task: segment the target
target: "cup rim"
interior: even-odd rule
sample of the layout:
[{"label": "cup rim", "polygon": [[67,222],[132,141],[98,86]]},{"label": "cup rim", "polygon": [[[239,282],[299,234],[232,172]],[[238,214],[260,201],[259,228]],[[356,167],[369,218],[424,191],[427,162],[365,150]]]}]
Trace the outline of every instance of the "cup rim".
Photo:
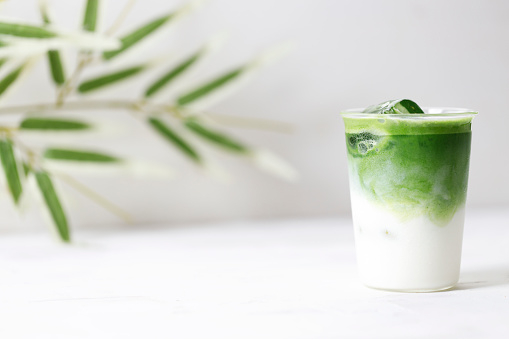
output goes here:
[{"label": "cup rim", "polygon": [[448,118],[468,117],[472,117],[478,114],[478,112],[474,110],[464,108],[448,107],[421,107],[426,113],[388,114],[363,113],[364,108],[355,108],[344,110],[340,112],[341,115],[347,117],[370,118],[378,119],[382,118],[393,119],[430,119],[439,117]]}]

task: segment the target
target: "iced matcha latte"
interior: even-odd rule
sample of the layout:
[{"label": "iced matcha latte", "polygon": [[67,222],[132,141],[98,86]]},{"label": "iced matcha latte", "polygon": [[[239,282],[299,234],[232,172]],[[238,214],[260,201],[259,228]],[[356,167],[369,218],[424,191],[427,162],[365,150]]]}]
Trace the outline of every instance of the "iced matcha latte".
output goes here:
[{"label": "iced matcha latte", "polygon": [[471,138],[471,120],[476,113],[467,110],[451,109],[422,109],[411,100],[394,100],[362,110],[352,110],[342,113],[345,125],[351,196],[358,265],[361,279],[367,286],[383,289],[405,291],[432,291],[450,288],[458,281],[460,264],[465,202],[466,198]]}]

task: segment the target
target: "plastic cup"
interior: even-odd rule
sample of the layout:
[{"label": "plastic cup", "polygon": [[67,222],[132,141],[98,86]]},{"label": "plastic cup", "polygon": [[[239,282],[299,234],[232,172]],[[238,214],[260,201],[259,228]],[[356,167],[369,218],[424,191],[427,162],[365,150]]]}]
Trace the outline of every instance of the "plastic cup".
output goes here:
[{"label": "plastic cup", "polygon": [[363,109],[341,112],[345,126],[351,199],[358,268],[361,280],[366,286],[379,289],[409,292],[428,292],[448,289],[454,286],[459,278],[471,142],[471,121],[477,113],[466,109],[442,108],[424,108],[425,114],[372,114],[360,113]]}]

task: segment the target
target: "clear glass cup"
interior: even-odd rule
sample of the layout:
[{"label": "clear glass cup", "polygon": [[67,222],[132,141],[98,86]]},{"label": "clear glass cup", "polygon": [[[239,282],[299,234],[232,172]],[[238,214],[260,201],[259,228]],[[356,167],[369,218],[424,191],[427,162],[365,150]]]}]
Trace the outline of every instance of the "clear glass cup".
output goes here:
[{"label": "clear glass cup", "polygon": [[445,108],[424,108],[425,114],[365,114],[360,108],[341,112],[345,126],[351,199],[358,268],[362,282],[369,287],[387,290],[410,292],[428,292],[449,289],[457,283],[459,277],[471,141],[471,121],[477,113],[467,109]]}]

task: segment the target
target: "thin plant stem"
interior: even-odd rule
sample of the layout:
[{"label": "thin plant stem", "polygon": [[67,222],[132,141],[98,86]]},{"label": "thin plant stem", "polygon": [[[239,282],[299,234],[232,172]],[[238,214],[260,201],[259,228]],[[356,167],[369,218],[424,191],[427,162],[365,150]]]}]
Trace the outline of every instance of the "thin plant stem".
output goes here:
[{"label": "thin plant stem", "polygon": [[85,68],[87,66],[93,61],[93,57],[87,52],[81,52],[78,56],[78,63],[74,71],[61,88],[57,93],[56,106],[63,106],[64,102],[70,93],[74,90],[77,83],[82,72]]},{"label": "thin plant stem", "polygon": [[110,36],[114,34],[119,28],[125,20],[126,19],[128,14],[132,8],[136,0],[128,0],[126,4],[123,8],[119,15],[117,17],[112,25],[105,32],[106,36]]},{"label": "thin plant stem", "polygon": [[19,140],[19,138],[18,138],[13,135],[11,138],[16,146],[21,152],[25,153],[26,158],[27,158],[30,165],[38,167],[40,162],[40,155],[32,149]]},{"label": "thin plant stem", "polygon": [[52,173],[61,180],[73,188],[111,213],[122,219],[128,223],[132,223],[133,219],[131,215],[126,211],[108,200],[107,199],[72,177],[66,174],[52,171]]},{"label": "thin plant stem", "polygon": [[[133,219],[129,213],[107,199],[72,177],[64,173],[52,171],[48,171],[91,200],[111,213],[122,219],[128,223],[132,223]],[[31,166],[41,167],[41,155],[26,145],[17,138],[12,138],[17,148],[24,153],[28,159]]]},{"label": "thin plant stem", "polygon": [[241,117],[222,114],[210,113],[206,113],[202,115],[216,123],[232,127],[252,129],[260,130],[264,130],[274,132],[290,134],[294,132],[294,128],[293,125],[288,123],[274,120],[265,119],[249,117]]},{"label": "thin plant stem", "polygon": [[[164,104],[156,104],[147,102],[120,100],[91,100],[83,101],[68,101],[59,106],[54,103],[46,103],[31,105],[20,105],[16,106],[0,107],[0,115],[6,115],[30,112],[45,113],[50,113],[57,110],[68,110],[72,111],[81,110],[124,110],[146,114],[159,113],[171,114],[175,119],[183,119],[187,116],[201,115],[199,114],[192,114],[188,115],[184,114],[175,106]],[[240,117],[222,114],[212,113],[203,113],[203,116],[219,124],[227,126],[252,129],[263,130],[280,133],[292,133],[294,130],[292,125],[284,122],[274,120],[249,117]],[[0,128],[5,128],[5,126],[0,126]]]},{"label": "thin plant stem", "polygon": [[31,112],[45,112],[57,110],[95,110],[114,109],[137,110],[138,103],[134,101],[112,100],[94,100],[88,101],[77,101],[65,102],[60,105],[53,103],[46,103],[31,105],[24,105],[14,106],[0,107],[0,113],[4,115]]}]

